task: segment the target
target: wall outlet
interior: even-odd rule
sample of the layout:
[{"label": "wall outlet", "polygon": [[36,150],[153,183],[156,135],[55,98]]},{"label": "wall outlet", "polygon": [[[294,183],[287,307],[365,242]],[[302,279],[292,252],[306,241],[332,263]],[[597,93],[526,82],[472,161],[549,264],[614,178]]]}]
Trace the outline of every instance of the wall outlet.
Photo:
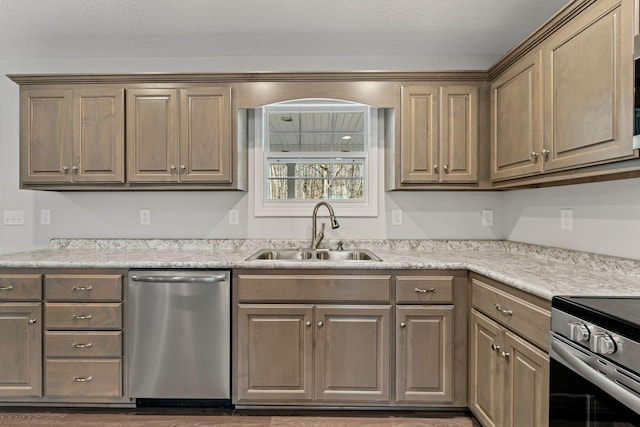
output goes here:
[{"label": "wall outlet", "polygon": [[489,209],[483,209],[482,212],[482,225],[485,226],[493,226],[494,221],[493,220],[493,210]]},{"label": "wall outlet", "polygon": [[228,219],[229,225],[239,225],[239,210],[235,209],[230,209],[228,215]]},{"label": "wall outlet", "polygon": [[573,209],[561,209],[560,214],[560,229],[563,230],[572,230],[573,228]]},{"label": "wall outlet", "polygon": [[143,225],[150,225],[150,210],[148,209],[140,209],[139,213],[140,215],[140,224]]},{"label": "wall outlet", "polygon": [[391,221],[392,225],[402,225],[403,223],[403,211],[401,210],[392,210],[391,214]]},{"label": "wall outlet", "polygon": [[45,225],[50,225],[51,223],[51,213],[50,209],[41,209],[40,212],[40,224]]},{"label": "wall outlet", "polygon": [[3,224],[7,226],[20,226],[24,225],[24,211],[20,210],[8,210],[3,212]]}]

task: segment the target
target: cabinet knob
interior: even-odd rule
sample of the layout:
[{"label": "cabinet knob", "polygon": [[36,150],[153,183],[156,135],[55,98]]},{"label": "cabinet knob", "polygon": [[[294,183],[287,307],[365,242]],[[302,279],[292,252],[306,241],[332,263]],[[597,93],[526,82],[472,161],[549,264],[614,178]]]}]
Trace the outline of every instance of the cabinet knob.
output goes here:
[{"label": "cabinet knob", "polygon": [[187,170],[186,169],[186,166],[182,164],[180,166],[180,170],[183,171]]},{"label": "cabinet knob", "polygon": [[305,324],[306,327],[310,327],[312,323],[310,322],[312,321],[307,321]]},{"label": "cabinet knob", "polygon": [[37,323],[37,319],[29,319],[28,322],[28,324],[35,324]]},{"label": "cabinet knob", "polygon": [[501,357],[505,358],[505,359],[509,358],[510,354],[509,352],[503,352],[505,351],[501,352]]},{"label": "cabinet knob", "polygon": [[171,171],[175,171],[176,170],[176,166],[172,164],[171,166],[170,164],[170,169]]},{"label": "cabinet knob", "polygon": [[449,169],[447,164],[444,164],[443,167],[444,172],[447,173],[449,172]]},{"label": "cabinet knob", "polygon": [[406,328],[406,324],[405,322],[401,322],[400,325],[401,328]]},{"label": "cabinet knob", "polygon": [[323,326],[323,322],[322,321],[318,321],[317,325],[319,326],[317,327],[322,327]]},{"label": "cabinet knob", "polygon": [[550,154],[550,150],[549,150],[545,148],[541,150],[541,152],[542,156],[546,157]]},{"label": "cabinet knob", "polygon": [[434,166],[433,164],[433,168],[436,173],[439,171],[439,165],[435,164]]},{"label": "cabinet knob", "polygon": [[532,152],[531,152],[530,156],[532,157],[530,158],[537,159],[539,157],[540,153],[534,151]]},{"label": "cabinet knob", "polygon": [[496,351],[496,352],[500,350],[500,346],[496,345],[492,343],[491,345],[491,349],[492,351]]},{"label": "cabinet knob", "polygon": [[70,168],[68,166],[65,165],[62,167],[64,174],[67,174]]},{"label": "cabinet knob", "polygon": [[79,167],[74,165],[72,168],[73,172],[73,173],[77,175],[79,170]]}]

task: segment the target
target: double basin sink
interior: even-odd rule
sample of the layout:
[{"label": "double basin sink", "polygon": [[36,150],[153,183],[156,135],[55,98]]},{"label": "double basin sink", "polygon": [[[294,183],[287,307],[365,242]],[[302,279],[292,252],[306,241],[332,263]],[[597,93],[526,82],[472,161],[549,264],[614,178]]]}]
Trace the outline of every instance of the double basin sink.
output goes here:
[{"label": "double basin sink", "polygon": [[259,260],[264,260],[299,261],[381,261],[383,260],[370,251],[365,249],[339,250],[317,249],[306,248],[308,249],[264,249],[257,252],[250,256],[246,261]]}]

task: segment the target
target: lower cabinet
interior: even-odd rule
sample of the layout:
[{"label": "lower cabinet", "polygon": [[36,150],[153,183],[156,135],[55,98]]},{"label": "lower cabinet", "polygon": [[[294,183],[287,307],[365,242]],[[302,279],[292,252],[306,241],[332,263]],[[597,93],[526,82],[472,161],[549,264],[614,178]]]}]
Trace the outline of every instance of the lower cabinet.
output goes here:
[{"label": "lower cabinet", "polygon": [[[472,276],[472,305],[470,325],[469,386],[469,407],[484,427],[548,427],[549,369],[549,358],[546,350],[535,345],[524,330],[529,330],[532,325],[550,321],[546,310],[516,296],[509,295],[503,290],[491,287],[490,281]],[[487,310],[486,297],[502,301],[492,304],[493,311]],[[474,292],[479,289],[481,298]]]},{"label": "lower cabinet", "polygon": [[42,356],[41,341],[41,303],[28,303],[0,303],[0,397],[37,397],[42,395],[42,367],[41,360]]},{"label": "lower cabinet", "polygon": [[415,270],[409,271],[383,271],[361,275],[358,271],[341,271],[241,270],[234,272],[235,352],[233,404],[242,405],[360,406],[411,407],[466,407],[467,349],[467,274],[463,271],[438,273]]},{"label": "lower cabinet", "polygon": [[246,400],[293,402],[315,401],[331,402],[388,402],[390,398],[390,352],[389,337],[391,306],[345,305],[242,304],[238,308],[238,328],[239,332],[238,351],[238,402]]}]

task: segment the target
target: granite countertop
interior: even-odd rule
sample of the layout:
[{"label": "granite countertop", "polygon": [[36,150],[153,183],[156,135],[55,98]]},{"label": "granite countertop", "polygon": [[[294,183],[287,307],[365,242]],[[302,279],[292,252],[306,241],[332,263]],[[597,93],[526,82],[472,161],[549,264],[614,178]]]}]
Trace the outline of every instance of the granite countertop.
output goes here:
[{"label": "granite countertop", "polygon": [[[547,299],[555,295],[627,295],[640,296],[640,261],[505,241],[496,241],[364,240],[345,242],[345,248],[368,248],[384,260],[382,262],[364,261],[353,262],[327,261],[245,261],[251,254],[262,248],[289,247],[305,247],[309,242],[290,240],[167,240],[159,239],[137,240],[101,239],[52,239],[50,248],[0,256],[0,268],[130,268],[159,269],[174,268],[197,269],[258,268],[287,268],[310,269],[316,268],[375,269],[465,269],[499,281]],[[336,242],[326,242],[332,248]]]}]

